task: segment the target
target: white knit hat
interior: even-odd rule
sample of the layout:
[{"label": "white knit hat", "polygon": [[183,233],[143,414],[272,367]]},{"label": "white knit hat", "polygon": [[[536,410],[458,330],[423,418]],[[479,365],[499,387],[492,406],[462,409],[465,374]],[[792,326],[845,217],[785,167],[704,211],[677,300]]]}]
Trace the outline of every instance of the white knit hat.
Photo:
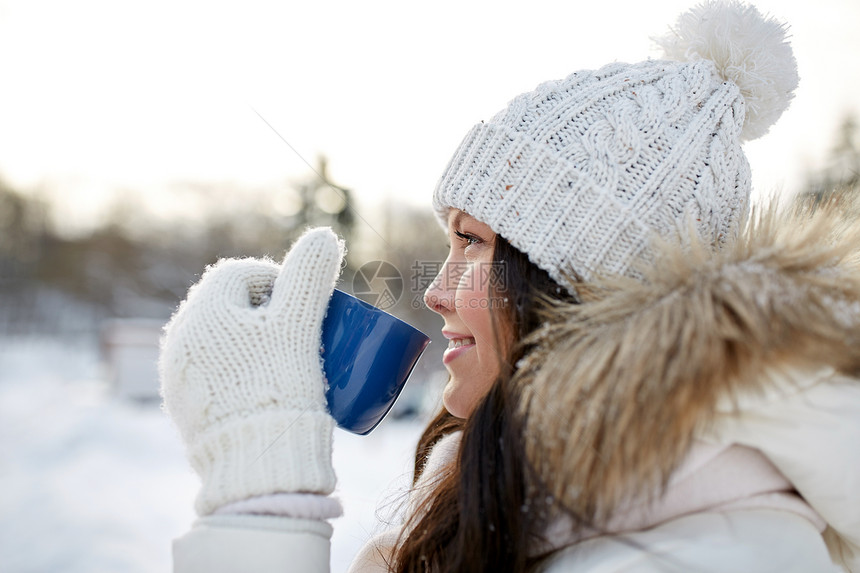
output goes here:
[{"label": "white knit hat", "polygon": [[488,225],[563,285],[575,276],[587,280],[599,274],[636,274],[632,263],[647,258],[651,234],[680,239],[692,226],[704,240],[718,246],[734,235],[747,212],[751,187],[749,167],[740,142],[763,135],[787,107],[798,81],[796,64],[782,24],[762,16],[755,8],[733,1],[709,1],[682,15],[668,35],[658,40],[671,60],[650,60],[635,64],[614,63],[595,71],[579,71],[562,80],[543,83],[532,92],[522,94],[488,122],[476,125],[463,140],[434,191],[434,207],[444,223],[449,208],[461,209]]}]

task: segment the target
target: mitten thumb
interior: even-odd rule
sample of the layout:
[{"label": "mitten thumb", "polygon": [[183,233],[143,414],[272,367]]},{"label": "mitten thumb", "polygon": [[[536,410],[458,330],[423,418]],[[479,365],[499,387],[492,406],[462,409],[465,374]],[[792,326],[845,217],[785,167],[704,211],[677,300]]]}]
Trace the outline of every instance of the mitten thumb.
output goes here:
[{"label": "mitten thumb", "polygon": [[311,228],[299,238],[287,254],[273,289],[270,306],[276,312],[290,311],[296,324],[306,324],[310,327],[319,328],[336,281],[340,273],[342,260],[345,254],[345,245],[330,228],[326,227]]}]

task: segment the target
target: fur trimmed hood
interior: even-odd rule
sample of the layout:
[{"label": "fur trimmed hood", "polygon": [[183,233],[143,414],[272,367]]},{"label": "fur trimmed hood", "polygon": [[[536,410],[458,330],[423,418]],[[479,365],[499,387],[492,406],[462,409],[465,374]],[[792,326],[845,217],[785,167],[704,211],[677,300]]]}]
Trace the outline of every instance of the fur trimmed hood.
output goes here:
[{"label": "fur trimmed hood", "polygon": [[520,364],[513,383],[522,392],[521,407],[525,417],[527,455],[542,485],[585,523],[604,523],[621,504],[658,493],[690,448],[694,435],[713,423],[718,402],[767,389],[769,372],[826,367],[854,376],[860,373],[860,222],[843,214],[852,211],[842,198],[820,206],[796,205],[784,210],[773,208],[753,214],[738,240],[716,253],[700,243],[681,247],[667,243],[660,244],[656,261],[643,270],[644,282],[620,277],[595,280],[578,289],[583,304],[551,304],[545,325],[527,341],[534,348]]}]

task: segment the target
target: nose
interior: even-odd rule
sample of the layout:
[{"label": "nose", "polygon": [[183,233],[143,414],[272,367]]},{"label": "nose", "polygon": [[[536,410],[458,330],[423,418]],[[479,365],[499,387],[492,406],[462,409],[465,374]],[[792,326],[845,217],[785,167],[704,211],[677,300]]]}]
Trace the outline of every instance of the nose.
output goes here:
[{"label": "nose", "polygon": [[426,306],[431,310],[443,316],[454,309],[454,303],[457,281],[452,281],[448,274],[449,261],[446,261],[434,279],[425,291],[423,299]]}]

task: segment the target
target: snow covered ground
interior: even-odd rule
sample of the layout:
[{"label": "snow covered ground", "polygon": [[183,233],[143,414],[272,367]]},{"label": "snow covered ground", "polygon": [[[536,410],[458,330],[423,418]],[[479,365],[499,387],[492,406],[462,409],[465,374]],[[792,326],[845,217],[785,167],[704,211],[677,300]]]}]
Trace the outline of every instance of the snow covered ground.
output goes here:
[{"label": "snow covered ground", "polygon": [[[155,403],[141,404],[116,398],[105,381],[96,344],[85,340],[15,339],[0,339],[0,570],[12,573],[56,571],[75,573],[170,571],[170,540],[187,530],[194,518],[192,506],[198,482],[185,460],[177,432]],[[356,436],[336,429],[334,462],[339,481],[337,495],[344,504],[345,516],[334,521],[332,572],[342,572],[368,537],[384,528],[398,507],[410,476],[411,459],[421,428],[419,422],[387,420],[369,436]]]}]

